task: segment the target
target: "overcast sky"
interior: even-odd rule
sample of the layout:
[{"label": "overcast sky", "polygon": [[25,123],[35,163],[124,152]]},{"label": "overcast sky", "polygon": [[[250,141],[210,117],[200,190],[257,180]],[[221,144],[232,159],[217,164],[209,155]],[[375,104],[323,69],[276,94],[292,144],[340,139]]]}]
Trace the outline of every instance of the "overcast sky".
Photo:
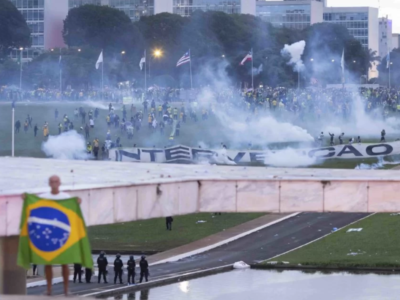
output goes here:
[{"label": "overcast sky", "polygon": [[388,15],[393,21],[393,33],[400,33],[400,0],[327,0],[327,6],[363,6],[380,7],[379,15],[384,16]]}]

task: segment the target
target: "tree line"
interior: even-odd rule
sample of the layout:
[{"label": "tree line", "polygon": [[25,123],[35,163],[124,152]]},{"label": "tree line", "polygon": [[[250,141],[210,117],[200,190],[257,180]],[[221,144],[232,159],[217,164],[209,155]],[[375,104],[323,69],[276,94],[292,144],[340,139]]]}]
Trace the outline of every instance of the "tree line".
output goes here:
[{"label": "tree line", "polygon": [[[123,12],[107,6],[86,5],[70,10],[64,22],[63,37],[67,47],[44,52],[30,62],[23,64],[23,78],[25,87],[34,88],[59,88],[60,69],[62,73],[62,88],[70,86],[76,89],[85,89],[94,86],[98,87],[101,80],[101,71],[94,68],[98,55],[103,51],[104,59],[104,76],[107,86],[115,86],[120,82],[129,82],[135,86],[143,87],[144,71],[139,69],[139,62],[147,49],[147,79],[149,84],[176,87],[186,87],[190,86],[189,69],[186,65],[177,68],[176,63],[181,56],[190,49],[191,53],[193,78],[196,86],[205,85],[220,79],[216,75],[222,70],[226,71],[227,78],[236,85],[250,83],[251,73],[255,72],[254,80],[256,85],[283,86],[296,86],[298,82],[298,75],[288,63],[288,59],[281,55],[281,50],[285,44],[292,44],[301,40],[307,41],[302,57],[305,67],[300,74],[301,85],[307,85],[314,81],[321,84],[341,82],[341,56],[344,49],[345,55],[346,77],[355,81],[367,73],[371,64],[380,61],[373,51],[363,48],[360,43],[350,35],[347,29],[339,25],[324,23],[315,24],[302,30],[274,27],[269,23],[250,15],[196,11],[191,17],[182,17],[178,15],[165,13],[144,17],[135,23]],[[30,46],[29,29],[21,14],[8,0],[0,0],[0,85],[10,85],[19,82],[19,62],[8,59],[10,49]],[[253,48],[253,71],[250,64],[241,66],[240,61]],[[400,64],[400,51],[395,49],[396,57],[396,63]],[[162,55],[154,56],[155,49],[161,50]],[[400,74],[393,74],[393,83]],[[258,69],[262,64],[262,72]]]}]

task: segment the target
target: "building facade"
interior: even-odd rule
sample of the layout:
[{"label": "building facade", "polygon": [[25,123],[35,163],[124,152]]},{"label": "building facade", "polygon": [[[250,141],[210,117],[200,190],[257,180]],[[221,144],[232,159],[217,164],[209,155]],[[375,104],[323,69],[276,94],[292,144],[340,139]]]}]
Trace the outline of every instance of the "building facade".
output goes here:
[{"label": "building facade", "polygon": [[195,10],[210,11],[221,11],[229,14],[240,13],[244,13],[255,14],[255,6],[256,0],[177,0],[69,0],[69,9],[87,4],[102,5],[107,5],[123,11],[134,21],[139,20],[141,16],[147,16],[165,12],[170,13],[178,14],[182,16],[190,16]]},{"label": "building facade", "polygon": [[379,51],[380,55],[382,58],[386,55],[393,49],[392,46],[392,20],[388,19],[388,17],[382,17],[384,18],[379,18]]},{"label": "building facade", "polygon": [[[324,22],[339,24],[347,28],[350,34],[361,43],[364,48],[374,50],[379,56],[379,31],[378,8],[366,7],[326,7],[324,10]],[[368,78],[378,77],[378,72],[375,64],[369,71]]]},{"label": "building facade", "polygon": [[[32,43],[30,48],[25,48],[22,52],[23,60],[29,60],[38,55],[44,50],[64,46],[64,44],[62,36],[63,22],[66,16],[68,0],[59,0],[55,1],[51,0],[8,0],[14,4],[24,17],[31,32],[31,41]],[[11,57],[16,59],[21,55],[20,50],[14,49],[11,53]]]},{"label": "building facade", "polygon": [[400,35],[396,33],[397,34],[392,34],[392,46],[391,50],[398,48],[400,48]]},{"label": "building facade", "polygon": [[228,1],[220,0],[173,0],[173,13],[183,16],[190,16],[193,12],[197,10],[206,11],[212,10],[213,11],[219,11],[224,12],[230,14],[237,14],[241,13],[241,0],[232,0]]},{"label": "building facade", "polygon": [[[44,6],[45,6],[44,0],[31,1],[15,0],[10,0],[21,13],[25,19],[29,28],[31,32],[31,39],[32,47],[28,49],[24,49],[22,53],[24,59],[38,55],[44,50],[45,46],[44,42],[45,12]],[[15,58],[19,57],[21,51],[15,48],[10,55]]]},{"label": "building facade", "polygon": [[316,0],[303,0],[281,1],[272,1],[258,0],[256,6],[256,16],[257,16],[277,27],[284,27],[301,30],[313,24],[322,22],[323,10],[323,2]]}]

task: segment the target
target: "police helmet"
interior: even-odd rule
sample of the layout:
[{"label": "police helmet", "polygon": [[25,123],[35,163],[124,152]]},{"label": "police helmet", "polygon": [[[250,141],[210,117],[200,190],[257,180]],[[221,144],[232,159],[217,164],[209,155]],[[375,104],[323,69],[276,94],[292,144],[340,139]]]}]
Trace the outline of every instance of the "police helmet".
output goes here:
[{"label": "police helmet", "polygon": [[142,260],[146,258],[144,255],[142,256],[141,257]]},{"label": "police helmet", "polygon": [[118,258],[120,258],[121,255],[119,253],[115,256]]},{"label": "police helmet", "polygon": [[133,254],[132,256],[131,254],[130,259],[133,260],[134,258]]},{"label": "police helmet", "polygon": [[105,254],[104,250],[103,252],[102,250],[100,253],[100,256],[104,256]]}]

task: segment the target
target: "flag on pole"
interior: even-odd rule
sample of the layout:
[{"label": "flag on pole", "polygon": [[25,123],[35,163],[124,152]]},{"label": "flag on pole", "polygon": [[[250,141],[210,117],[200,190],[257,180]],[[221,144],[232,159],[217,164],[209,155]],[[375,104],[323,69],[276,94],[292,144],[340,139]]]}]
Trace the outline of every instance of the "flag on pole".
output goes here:
[{"label": "flag on pole", "polygon": [[343,49],[341,61],[342,75],[342,84],[346,83],[345,82],[345,66],[344,53],[344,49]]},{"label": "flag on pole", "polygon": [[100,63],[103,63],[103,51],[101,51],[101,52],[95,66],[97,68],[95,69],[99,69]]},{"label": "flag on pole", "polygon": [[243,59],[240,64],[241,65],[245,65],[243,64],[247,61],[252,61],[253,57],[252,58],[252,54],[253,56],[252,49]]},{"label": "flag on pole", "polygon": [[260,64],[260,65],[257,71],[259,75],[262,71],[263,73],[263,64]]},{"label": "flag on pole", "polygon": [[91,249],[83,216],[79,205],[76,198],[61,200],[51,200],[43,199],[35,195],[27,194],[24,200],[21,216],[19,246],[17,264],[26,269],[30,268],[30,264],[51,265],[59,264],[62,265],[78,263],[90,269],[93,265]]},{"label": "flag on pole", "polygon": [[184,54],[178,61],[176,67],[180,67],[179,66],[189,62],[191,61],[190,52],[190,50]]},{"label": "flag on pole", "polygon": [[388,51],[387,58],[386,57],[387,63],[387,67],[386,65],[387,70],[390,66],[390,51]]},{"label": "flag on pole", "polygon": [[139,65],[141,71],[143,68],[143,66],[146,62],[146,49],[144,52],[144,55],[141,59]]},{"label": "flag on pole", "polygon": [[344,73],[344,66],[345,68],[344,63],[344,48],[343,50],[341,59],[341,63],[342,73]]}]

